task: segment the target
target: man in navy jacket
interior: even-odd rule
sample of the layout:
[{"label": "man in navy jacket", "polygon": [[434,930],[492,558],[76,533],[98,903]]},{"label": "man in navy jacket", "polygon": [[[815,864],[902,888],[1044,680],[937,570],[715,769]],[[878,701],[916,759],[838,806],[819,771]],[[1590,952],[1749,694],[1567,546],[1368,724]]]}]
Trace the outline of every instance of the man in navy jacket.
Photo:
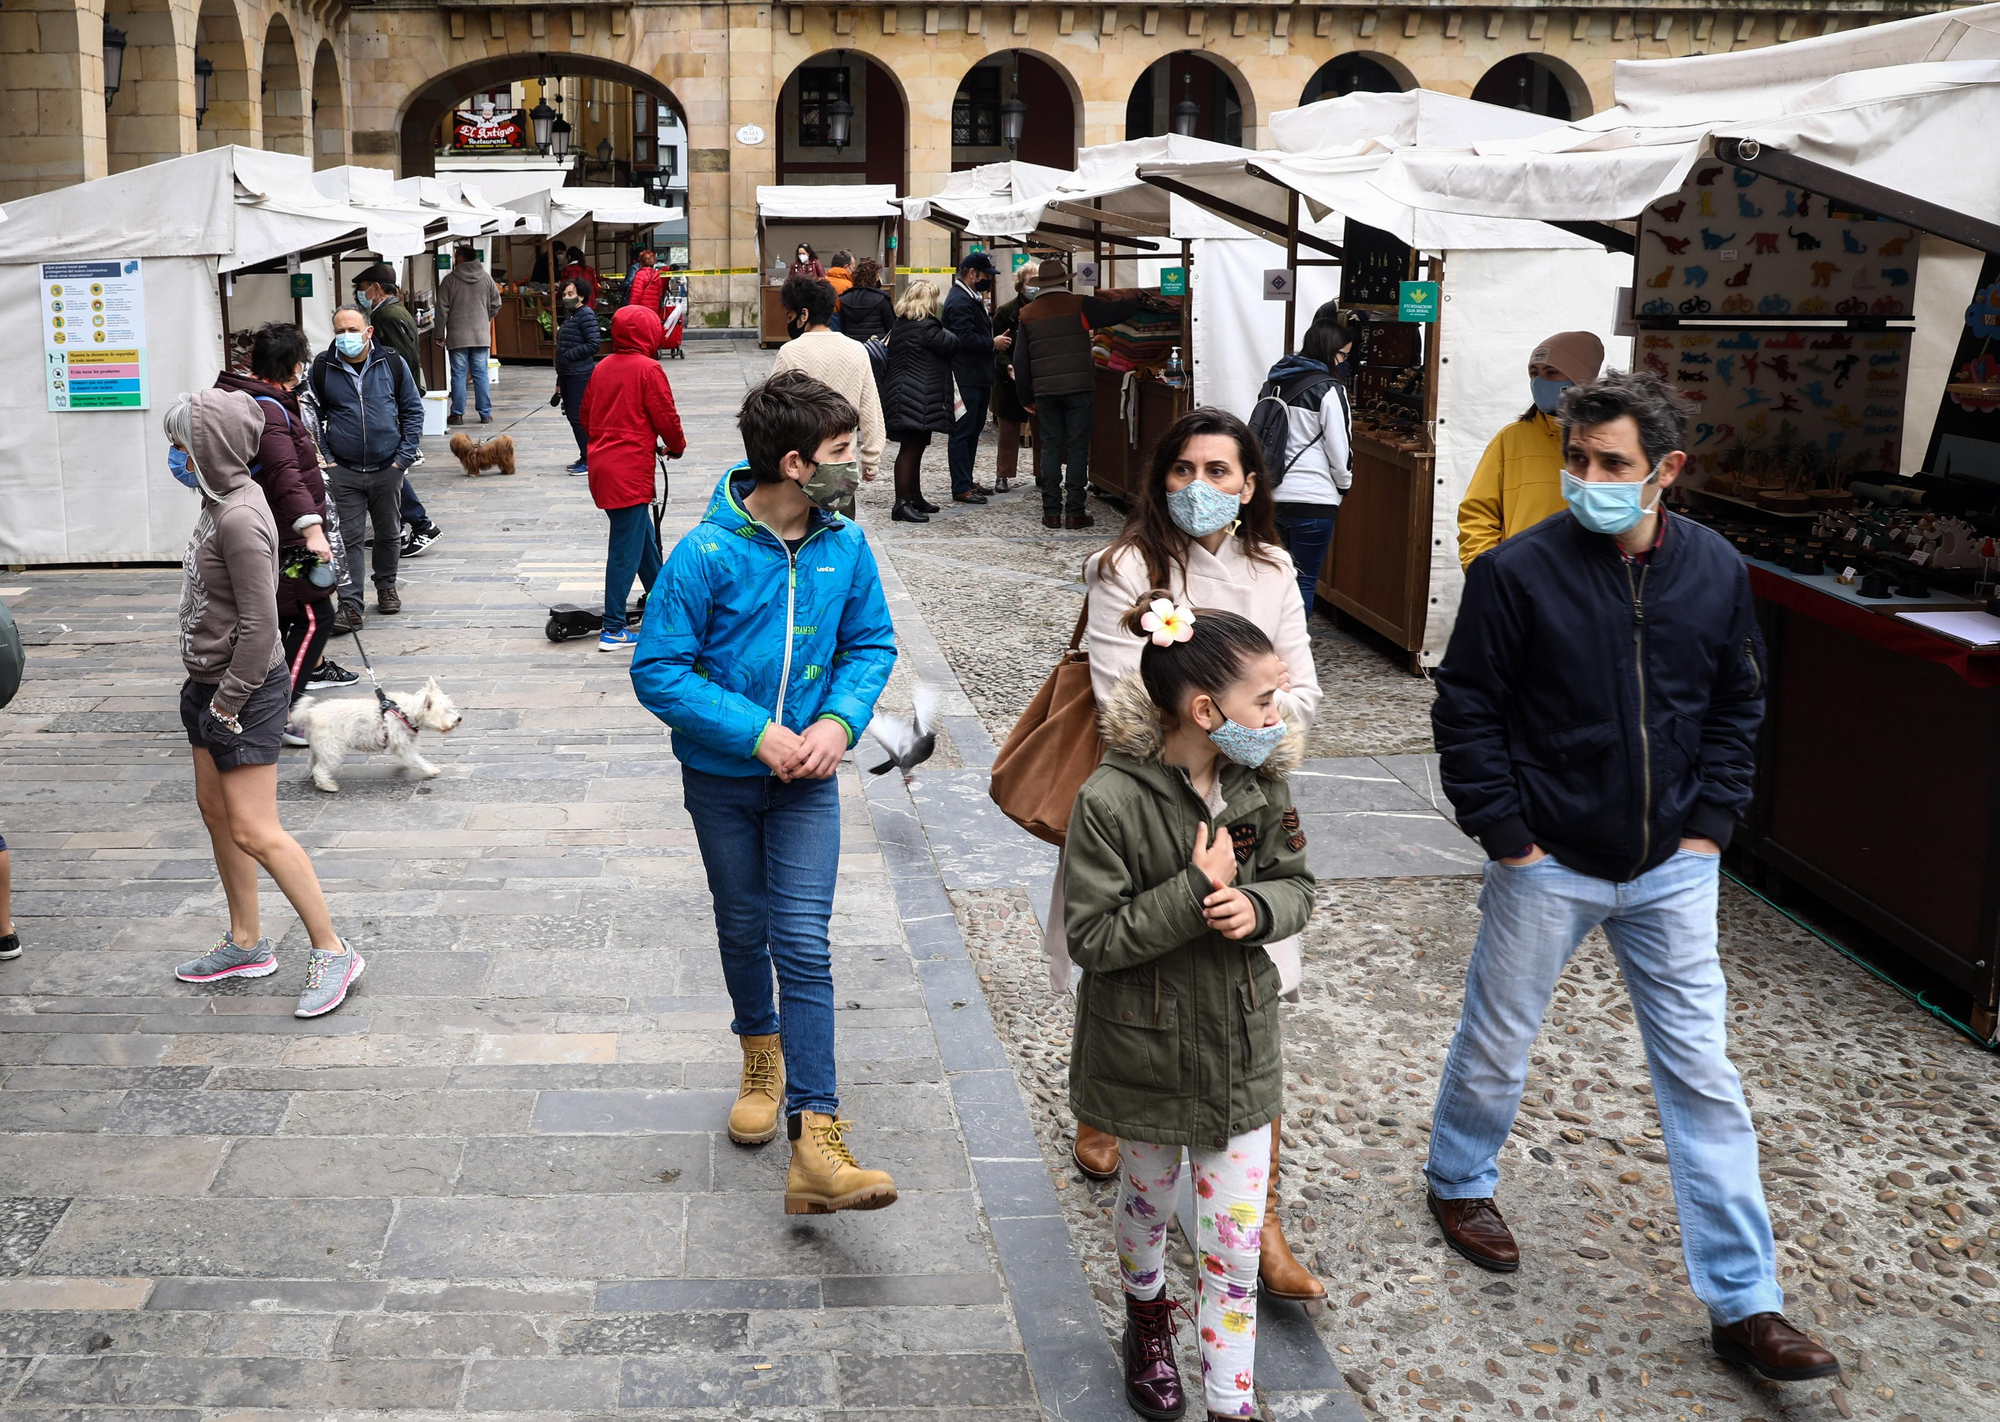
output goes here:
[{"label": "man in navy jacket", "polygon": [[1530,1049],[1561,970],[1582,938],[1602,926],[1622,969],[1650,1066],[1693,1290],[1710,1309],[1714,1351],[1773,1380],[1799,1380],[1835,1374],[1835,1358],[1785,1322],[1752,1119],[1726,1048],[1726,985],[1716,952],[1719,855],[1752,796],[1755,733],[1763,715],[1763,652],[1744,563],[1724,538],[1662,509],[1662,495],[1682,471],[1686,405],[1651,375],[1614,373],[1569,393],[1562,408],[1565,510],[1496,547],[1471,564],[1461,609],[1437,682],[1433,719],[1444,785],[1464,829],[1487,849],[1481,923],[1467,975],[1464,1007],[1438,1091],[1428,1165],[1429,1205],[1451,1247],[1478,1266],[1503,1273],[1519,1268],[1520,1253],[1493,1200],[1499,1154],[1519,1107]]},{"label": "man in navy jacket", "polygon": [[985,252],[974,252],[960,262],[943,310],[943,325],[958,338],[957,352],[952,359],[953,376],[966,411],[956,422],[949,439],[948,458],[953,497],[956,502],[984,504],[993,490],[974,483],[972,472],[978,441],[987,417],[995,375],[994,355],[1011,349],[1012,336],[994,337],[992,322],[983,294],[992,290],[996,270]]}]

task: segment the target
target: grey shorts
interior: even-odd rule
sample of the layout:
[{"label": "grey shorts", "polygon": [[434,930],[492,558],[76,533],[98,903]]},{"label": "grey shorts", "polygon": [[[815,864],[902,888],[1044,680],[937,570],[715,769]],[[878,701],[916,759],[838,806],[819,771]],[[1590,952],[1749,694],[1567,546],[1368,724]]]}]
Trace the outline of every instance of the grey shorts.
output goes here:
[{"label": "grey shorts", "polygon": [[181,718],[192,746],[209,751],[218,769],[225,771],[248,765],[276,764],[279,759],[282,733],[287,722],[291,702],[289,668],[282,663],[274,667],[264,683],[249,696],[238,715],[244,733],[235,736],[206,712],[217,686],[189,679],[183,686],[180,702]]}]

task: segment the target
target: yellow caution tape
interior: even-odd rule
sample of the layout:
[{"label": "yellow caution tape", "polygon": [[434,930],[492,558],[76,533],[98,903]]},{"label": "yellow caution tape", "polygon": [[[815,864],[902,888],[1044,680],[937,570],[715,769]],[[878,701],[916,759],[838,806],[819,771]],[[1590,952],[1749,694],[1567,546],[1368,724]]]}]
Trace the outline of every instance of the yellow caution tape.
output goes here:
[{"label": "yellow caution tape", "polygon": [[672,269],[663,271],[663,275],[670,277],[693,276],[754,274],[758,269],[754,267],[738,268],[690,269]]}]

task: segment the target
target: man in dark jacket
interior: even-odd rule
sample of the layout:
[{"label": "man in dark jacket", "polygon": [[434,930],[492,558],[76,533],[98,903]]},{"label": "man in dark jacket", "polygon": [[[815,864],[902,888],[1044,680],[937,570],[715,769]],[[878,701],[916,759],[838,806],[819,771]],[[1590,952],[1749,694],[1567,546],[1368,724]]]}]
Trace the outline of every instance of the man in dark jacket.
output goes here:
[{"label": "man in dark jacket", "polygon": [[396,584],[401,524],[400,499],[404,473],[416,456],[423,425],[422,402],[408,365],[377,339],[365,313],[355,306],[343,306],[334,313],[334,346],[315,358],[310,373],[311,388],[325,424],[324,451],[345,547],[347,565],[337,625],[352,631],[362,626],[362,570],[366,524],[373,523],[373,570],[378,610],[387,616],[402,611]]},{"label": "man in dark jacket", "polygon": [[1062,262],[1048,259],[1040,264],[1033,285],[1035,297],[1020,309],[1012,362],[1015,384],[1023,408],[1038,418],[1038,476],[1047,527],[1087,528],[1095,521],[1086,511],[1089,454],[1096,374],[1091,331],[1127,318],[1138,303],[1109,303],[1070,291],[1070,273]]},{"label": "man in dark jacket", "polygon": [[[379,344],[396,353],[407,364],[420,398],[428,388],[421,359],[419,334],[415,318],[400,300],[395,267],[385,261],[364,268],[354,279],[355,305],[367,314]],[[405,528],[401,548],[402,557],[417,557],[441,536],[441,531],[430,519],[407,476],[403,480],[400,498],[400,515]]]},{"label": "man in dark jacket", "polygon": [[556,333],[555,370],[563,408],[579,450],[578,457],[565,471],[574,475],[588,474],[589,435],[582,419],[583,399],[602,346],[602,331],[594,305],[596,289],[590,277],[579,276],[563,280],[558,306],[563,319]]},{"label": "man in dark jacket", "polygon": [[966,412],[955,421],[948,448],[953,500],[964,503],[985,503],[992,490],[975,484],[972,473],[979,438],[985,424],[994,380],[994,356],[1011,348],[1012,337],[995,337],[984,294],[993,290],[996,269],[984,251],[972,253],[958,264],[956,278],[944,304],[943,324],[958,339],[951,369]]},{"label": "man in dark jacket", "polygon": [[1565,510],[1474,561],[1443,665],[1433,717],[1443,783],[1463,828],[1487,849],[1481,925],[1468,970],[1462,1016],[1439,1084],[1428,1163],[1429,1205],[1451,1247],[1476,1265],[1504,1273],[1519,1268],[1519,1251],[1493,1201],[1498,1153],[1515,1121],[1531,1046],[1559,975],[1581,939],[1601,925],[1623,972],[1651,1069],[1692,1288],[1710,1311],[1715,1352],[1775,1380],[1832,1376],[1836,1359],[1784,1322],[1769,1215],[1759,1182],[1757,1134],[1726,1047],[1726,985],[1716,952],[1719,854],[1753,795],[1754,737],[1763,713],[1763,656],[1745,567],[1730,545],[1710,530],[1664,513],[1662,496],[1684,467],[1685,402],[1653,375],[1616,373],[1568,393],[1562,413]]}]

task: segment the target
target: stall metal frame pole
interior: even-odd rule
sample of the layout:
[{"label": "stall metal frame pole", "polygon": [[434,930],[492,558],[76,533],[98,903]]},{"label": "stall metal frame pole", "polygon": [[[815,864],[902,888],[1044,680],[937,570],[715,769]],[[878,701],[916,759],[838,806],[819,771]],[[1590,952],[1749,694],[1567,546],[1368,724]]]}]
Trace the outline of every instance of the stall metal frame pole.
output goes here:
[{"label": "stall metal frame pole", "polygon": [[1299,222],[1299,195],[1294,188],[1289,192],[1286,243],[1286,266],[1291,286],[1285,305],[1283,353],[1287,356],[1294,354],[1296,346],[1297,283]]}]

